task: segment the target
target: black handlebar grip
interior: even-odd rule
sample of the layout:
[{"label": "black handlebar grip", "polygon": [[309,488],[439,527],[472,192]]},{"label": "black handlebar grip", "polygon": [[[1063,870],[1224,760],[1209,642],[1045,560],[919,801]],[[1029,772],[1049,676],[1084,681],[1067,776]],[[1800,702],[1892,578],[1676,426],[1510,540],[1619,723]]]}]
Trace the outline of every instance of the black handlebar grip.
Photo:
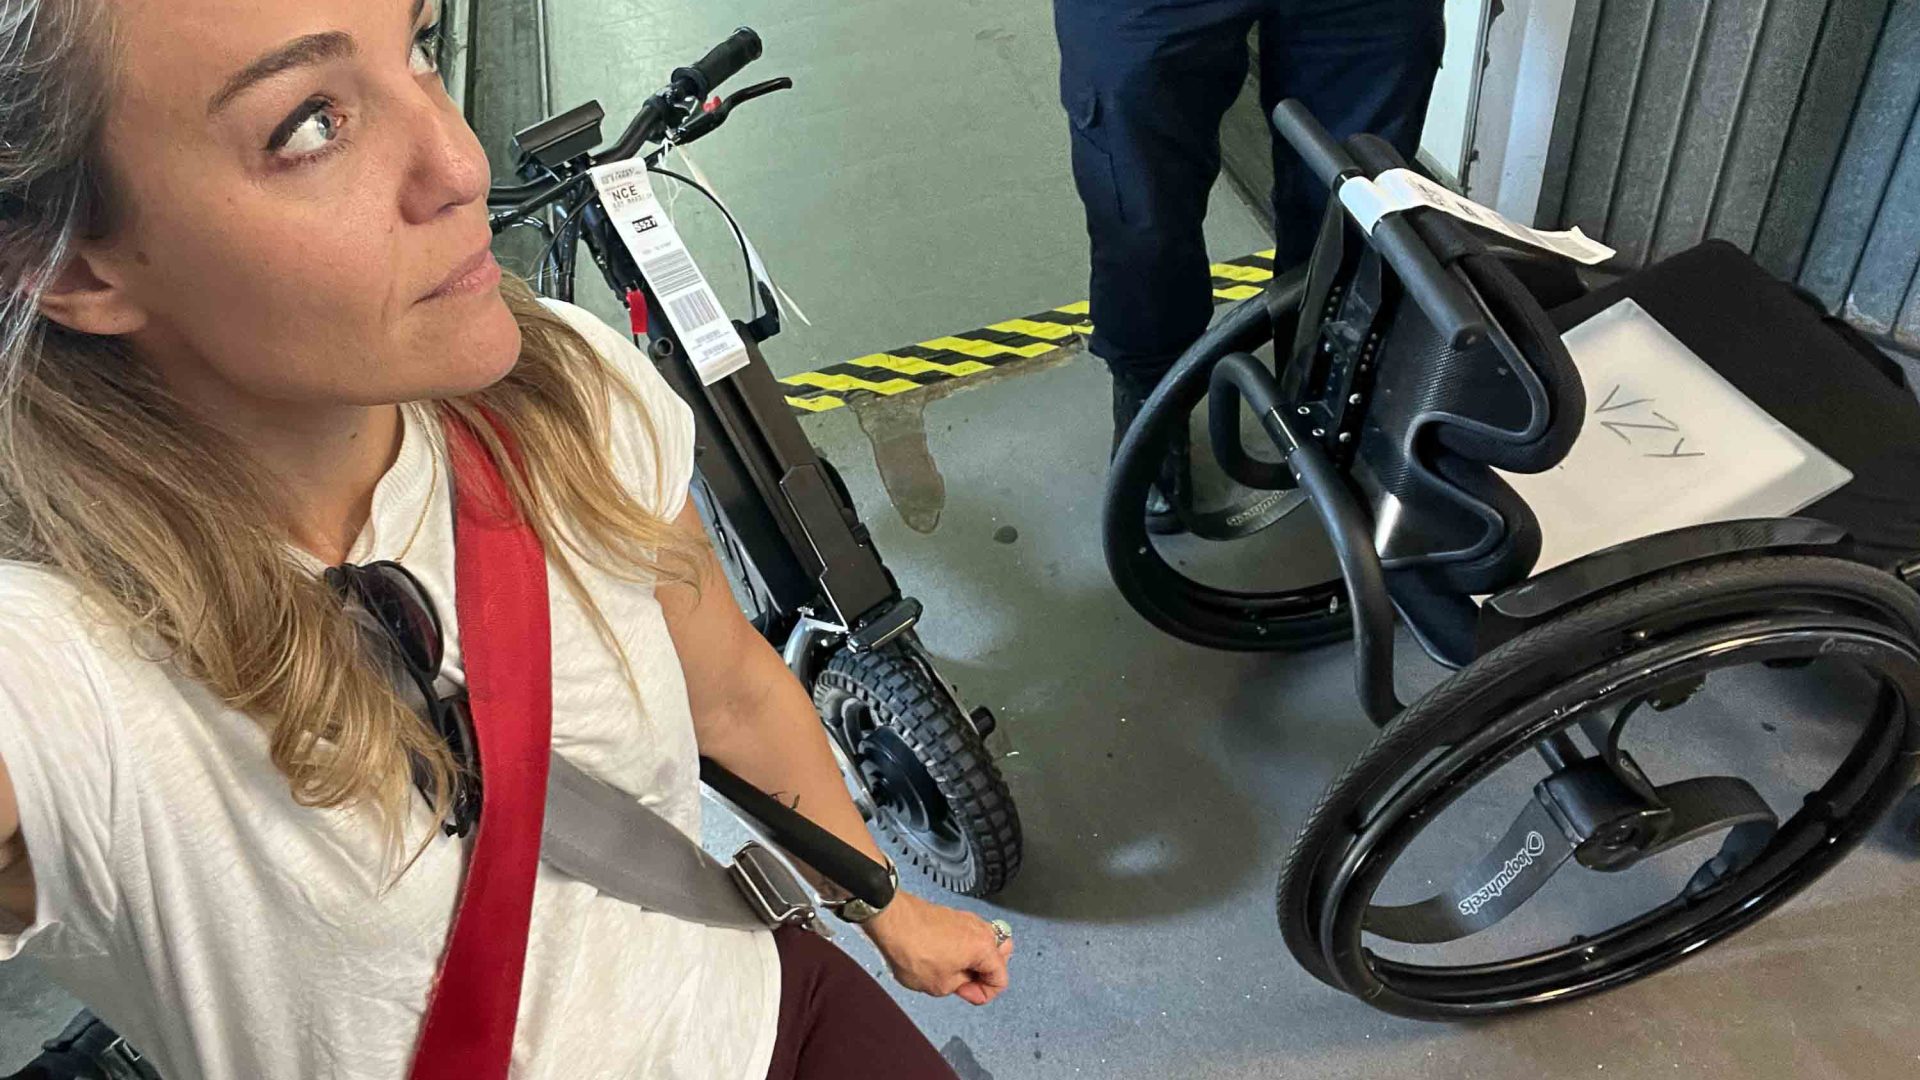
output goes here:
[{"label": "black handlebar grip", "polygon": [[675,89],[691,97],[704,98],[746,66],[761,57],[763,49],[761,38],[751,28],[741,27],[711,50],[692,66],[678,69],[673,73],[672,80]]},{"label": "black handlebar grip", "polygon": [[1296,99],[1289,99],[1276,106],[1272,118],[1275,128],[1297,152],[1314,175],[1330,188],[1337,187],[1340,178],[1360,173],[1360,168],[1348,153],[1337,143],[1304,105]]}]

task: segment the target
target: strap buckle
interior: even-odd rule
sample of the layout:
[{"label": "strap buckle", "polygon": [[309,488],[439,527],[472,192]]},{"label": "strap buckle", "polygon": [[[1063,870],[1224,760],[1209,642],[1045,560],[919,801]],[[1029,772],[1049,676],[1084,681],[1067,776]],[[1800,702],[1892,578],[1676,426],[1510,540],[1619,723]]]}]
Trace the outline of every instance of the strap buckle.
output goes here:
[{"label": "strap buckle", "polygon": [[756,914],[769,929],[795,926],[832,938],[832,931],[819,918],[811,895],[794,872],[771,850],[756,842],[749,842],[738,850],[728,868],[728,874]]}]

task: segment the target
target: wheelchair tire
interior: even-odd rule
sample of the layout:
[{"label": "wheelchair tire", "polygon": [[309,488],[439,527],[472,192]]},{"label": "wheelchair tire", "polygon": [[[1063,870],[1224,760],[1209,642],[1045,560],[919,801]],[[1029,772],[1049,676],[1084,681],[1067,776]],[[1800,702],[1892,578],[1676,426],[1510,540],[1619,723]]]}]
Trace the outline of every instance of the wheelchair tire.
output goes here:
[{"label": "wheelchair tire", "polygon": [[1001,891],[1017,873],[1022,857],[1022,829],[1013,799],[979,733],[935,679],[931,669],[899,643],[869,652],[838,651],[815,679],[814,702],[829,730],[846,733],[852,759],[874,797],[879,828],[903,857],[945,889],[965,896],[986,897]]},{"label": "wheelchair tire", "polygon": [[[1920,738],[1920,644],[1920,595],[1890,574],[1828,556],[1781,555],[1743,558],[1668,572],[1605,596],[1532,629],[1464,668],[1400,714],[1330,787],[1303,826],[1276,886],[1278,919],[1289,950],[1314,976],[1387,1012],[1423,1019],[1465,1019],[1556,1004],[1625,984],[1675,963],[1757,921],[1841,860],[1911,785]],[[1469,966],[1414,965],[1380,958],[1362,944],[1363,919],[1374,890],[1426,822],[1502,764],[1576,721],[1567,688],[1621,684],[1662,652],[1692,641],[1732,643],[1770,628],[1784,635],[1791,624],[1847,626],[1887,644],[1874,660],[1851,656],[1883,681],[1882,706],[1846,759],[1751,862],[1705,896],[1671,901],[1599,935],[1525,957]],[[1819,646],[1818,629],[1809,630],[1808,647]]]}]

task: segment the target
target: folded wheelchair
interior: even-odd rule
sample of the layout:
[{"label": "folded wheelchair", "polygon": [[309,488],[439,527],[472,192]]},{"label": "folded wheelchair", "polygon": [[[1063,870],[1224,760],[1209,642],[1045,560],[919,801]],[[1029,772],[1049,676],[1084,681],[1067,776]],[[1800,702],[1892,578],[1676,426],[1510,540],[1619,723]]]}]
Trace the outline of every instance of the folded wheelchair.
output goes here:
[{"label": "folded wheelchair", "polygon": [[[1758,921],[1842,860],[1912,786],[1920,733],[1920,406],[1893,361],[1728,244],[1710,242],[1631,275],[1605,275],[1428,207],[1361,222],[1338,189],[1406,166],[1384,141],[1364,134],[1336,144],[1297,103],[1283,103],[1273,122],[1334,194],[1313,259],[1220,317],[1152,396],[1118,449],[1104,509],[1104,554],[1125,599],[1154,626],[1202,647],[1292,652],[1352,637],[1358,698],[1380,735],[1327,789],[1296,839],[1278,880],[1278,918],[1289,951],[1318,979],[1391,1013],[1430,1019],[1467,1018],[1541,1006],[1616,987],[1674,964]],[[1645,442],[1647,457],[1740,456],[1740,445],[1689,449],[1661,405],[1586,383],[1562,335],[1630,301],[1758,409],[1852,477],[1789,515],[1721,517],[1634,537],[1536,571],[1544,541],[1582,524],[1561,505],[1545,520],[1515,488],[1564,464],[1581,438]],[[1200,581],[1145,533],[1143,507],[1168,443],[1206,400],[1206,435],[1219,469],[1243,487],[1304,497],[1332,549],[1320,579],[1270,592]],[[1447,673],[1409,704],[1396,696],[1395,643],[1404,632]]]}]

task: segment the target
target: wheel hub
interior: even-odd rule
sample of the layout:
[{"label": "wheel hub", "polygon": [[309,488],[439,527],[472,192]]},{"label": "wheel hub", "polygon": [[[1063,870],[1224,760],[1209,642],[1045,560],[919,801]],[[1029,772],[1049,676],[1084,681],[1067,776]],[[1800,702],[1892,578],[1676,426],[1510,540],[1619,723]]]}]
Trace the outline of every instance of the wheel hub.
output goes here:
[{"label": "wheel hub", "polygon": [[858,757],[860,770],[877,802],[907,826],[917,831],[926,831],[945,815],[945,802],[932,778],[920,764],[903,738],[891,729],[881,728],[869,733],[861,744]]}]

